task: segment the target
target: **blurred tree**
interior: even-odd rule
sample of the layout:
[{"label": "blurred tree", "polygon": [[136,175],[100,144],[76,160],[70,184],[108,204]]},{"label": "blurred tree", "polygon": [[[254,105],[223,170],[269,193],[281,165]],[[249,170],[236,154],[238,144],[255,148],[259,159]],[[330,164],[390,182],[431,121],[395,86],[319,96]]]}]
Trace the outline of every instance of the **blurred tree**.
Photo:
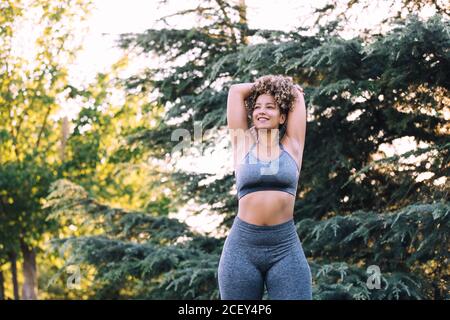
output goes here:
[{"label": "blurred tree", "polygon": [[[250,29],[246,23],[244,3],[234,6],[228,2],[210,0],[181,14],[198,14],[199,27],[186,30],[174,29],[149,30],[142,34],[125,34],[121,39],[121,48],[133,48],[142,54],[153,53],[161,60],[157,67],[131,77],[124,84],[128,91],[146,93],[156,90],[159,95],[155,107],[165,106],[164,114],[157,126],[137,131],[130,136],[129,144],[117,153],[121,162],[131,158],[128,151],[138,149],[154,158],[165,159],[179,142],[170,138],[177,128],[194,132],[194,121],[201,121],[202,129],[213,129],[216,134],[205,136],[202,151],[229,138],[224,132],[226,99],[229,86],[233,83],[253,81],[255,77],[266,74],[282,74],[291,76],[304,87],[308,114],[307,136],[295,213],[299,234],[313,271],[315,299],[448,299],[448,250],[449,246],[448,157],[450,142],[448,136],[449,40],[448,21],[439,14],[425,20],[413,15],[389,22],[391,29],[384,33],[366,34],[346,40],[340,36],[336,21],[319,27],[315,35],[303,35],[308,28],[301,27],[291,32]],[[154,211],[129,214],[95,200],[81,188],[64,180],[54,184],[47,205],[56,220],[69,213],[103,228],[90,236],[61,239],[57,245],[67,244],[69,259],[96,269],[96,298],[219,298],[215,271],[224,239],[198,235],[166,218],[157,219]],[[228,172],[223,176],[175,170],[165,181],[172,191],[170,200],[174,208],[191,200],[198,204],[198,214],[206,204],[211,211],[225,216],[224,227],[229,227],[238,206],[233,190],[235,176]],[[408,151],[390,156],[386,152],[404,138],[409,139]]]},{"label": "blurred tree", "polygon": [[419,12],[423,12],[427,10],[432,10],[448,18],[450,15],[450,9],[444,5],[444,1],[428,0],[405,0],[391,1],[377,0],[373,1],[361,0],[349,0],[345,1],[329,0],[321,7],[315,9],[313,14],[316,18],[315,25],[333,21],[338,22],[342,28],[348,29],[348,25],[353,21],[356,22],[366,19],[366,13],[373,13],[373,11],[385,6],[389,6],[389,11],[383,14],[380,26],[384,24],[393,22],[399,19],[404,19],[409,14],[414,14]]},{"label": "blurred tree", "polygon": [[[95,267],[94,278],[89,282],[90,299],[156,299],[199,298],[208,299],[215,298],[215,267],[219,240],[199,235],[189,231],[187,226],[176,219],[169,218],[155,209],[146,212],[126,211],[101,204],[90,197],[84,189],[66,180],[60,180],[54,183],[46,206],[52,209],[52,217],[66,224],[76,224],[85,230],[79,230],[88,236],[71,237],[56,239],[52,242],[57,250],[63,249],[63,254],[67,257],[65,266],[60,269],[60,274],[69,265],[81,265],[81,275],[87,274],[90,266]],[[60,276],[56,273],[55,278]]]},{"label": "blurred tree", "polygon": [[[71,263],[82,264],[87,268],[92,265],[97,272],[90,290],[93,294],[92,298],[127,298],[131,297],[146,298],[218,298],[215,280],[217,265],[216,259],[220,249],[219,240],[187,231],[187,225],[181,224],[183,228],[172,230],[176,236],[169,237],[157,224],[140,225],[147,220],[159,219],[173,221],[165,216],[184,202],[185,188],[185,178],[192,179],[192,185],[196,185],[208,175],[186,176],[183,172],[179,172],[179,181],[171,178],[170,174],[161,172],[162,175],[154,175],[154,179],[172,192],[166,202],[154,202],[142,208],[142,212],[134,213],[110,207],[93,200],[87,201],[77,201],[77,194],[83,194],[84,190],[79,188],[77,192],[69,191],[77,188],[64,181],[55,184],[47,206],[56,213],[54,216],[58,222],[71,211],[75,219],[71,222],[65,222],[66,226],[72,224],[100,227],[96,231],[88,229],[81,232],[87,236],[67,237],[55,242],[58,248],[72,248],[72,253],[66,261]],[[132,143],[119,148],[109,161],[113,163],[142,161],[142,155],[165,161],[167,148],[161,148],[160,143],[172,144],[168,139],[171,131],[167,129],[165,136],[158,136],[156,141],[149,138],[150,148]],[[96,147],[88,152],[77,151],[75,159],[87,170],[85,176],[89,179],[96,170],[95,166],[90,167],[88,160],[98,156]],[[74,141],[74,150],[83,150],[84,146],[94,146],[89,135],[81,135],[79,140],[76,129],[67,142],[67,146],[71,145],[70,139]],[[160,99],[148,105],[144,111],[151,114],[165,115]],[[132,95],[148,94],[152,86],[141,88],[132,87],[127,80],[124,84],[128,92]],[[129,141],[136,141],[147,128],[136,128],[134,133],[128,135]],[[113,229],[122,230],[130,230],[130,234],[125,234],[119,239],[117,232],[111,234],[111,222],[118,223]],[[93,122],[95,111],[86,110],[85,114],[80,114],[79,119],[90,119],[89,124]],[[124,220],[110,219],[101,216],[118,211]],[[218,51],[227,37],[223,34],[214,46]],[[158,238],[165,239],[155,243],[146,234],[156,235],[162,232]],[[159,117],[155,131],[165,130],[160,126],[166,121]],[[79,177],[65,176],[89,188]],[[114,247],[115,256],[107,254],[107,247]],[[89,213],[95,213],[96,222],[79,222],[90,221]],[[102,199],[102,195],[89,192],[90,195]],[[96,130],[91,130],[94,135],[103,136]],[[228,10],[228,5],[220,3],[224,10]],[[72,161],[68,160],[66,165],[77,165]],[[192,238],[187,243],[183,242],[184,237]],[[222,22],[218,22],[215,27],[220,28]],[[161,211],[161,204],[168,208]],[[82,172],[77,166],[75,172]],[[129,227],[125,223],[133,222]],[[79,156],[84,153],[87,157]],[[64,265],[59,272],[64,270]]]},{"label": "blurred tree", "polygon": [[32,1],[10,0],[1,2],[0,35],[1,33],[0,60],[0,194],[0,264],[10,261],[12,269],[15,299],[19,299],[16,271],[16,262],[19,257],[23,260],[23,282],[21,299],[37,299],[37,277],[36,254],[44,232],[55,229],[55,224],[46,220],[46,214],[40,209],[43,199],[47,195],[50,182],[56,178],[58,161],[57,152],[59,125],[53,118],[60,106],[60,101],[64,96],[67,85],[67,64],[71,62],[79,45],[73,37],[77,30],[73,27],[84,18],[89,6],[89,1],[37,0]]},{"label": "blurred tree", "polygon": [[[2,68],[8,72],[2,74],[0,90],[0,116],[1,120],[0,137],[0,273],[9,265],[11,270],[4,274],[11,275],[14,298],[19,300],[19,284],[24,281],[22,299],[33,299],[37,297],[37,287],[42,288],[39,298],[89,298],[84,281],[79,291],[67,287],[67,277],[54,277],[69,272],[70,267],[57,252],[50,251],[47,242],[56,236],[84,236],[85,228],[76,229],[80,221],[74,220],[72,224],[65,225],[63,221],[48,219],[48,212],[42,210],[51,182],[59,178],[68,178],[86,188],[92,195],[106,203],[131,210],[138,208],[153,211],[164,217],[172,208],[161,182],[160,165],[147,160],[147,151],[140,148],[128,148],[125,137],[144,128],[151,128],[163,108],[150,103],[149,97],[143,93],[135,94],[125,93],[122,89],[121,74],[128,66],[127,54],[116,62],[107,73],[100,73],[92,83],[87,83],[80,87],[73,86],[67,79],[67,69],[79,48],[74,36],[78,31],[78,21],[86,18],[91,6],[87,0],[65,9],[68,4],[56,1],[34,1],[23,16],[23,2],[7,2],[3,23],[5,27],[0,29],[5,35],[5,42],[1,48]],[[28,27],[36,29],[36,45],[23,49],[34,54],[32,63],[20,55],[11,53],[21,52],[13,44],[27,45],[21,38],[28,22]],[[81,106],[81,110],[73,121],[66,116],[60,119],[62,106]],[[23,278],[18,274],[17,261],[23,261]],[[0,285],[6,279],[0,277]]]}]

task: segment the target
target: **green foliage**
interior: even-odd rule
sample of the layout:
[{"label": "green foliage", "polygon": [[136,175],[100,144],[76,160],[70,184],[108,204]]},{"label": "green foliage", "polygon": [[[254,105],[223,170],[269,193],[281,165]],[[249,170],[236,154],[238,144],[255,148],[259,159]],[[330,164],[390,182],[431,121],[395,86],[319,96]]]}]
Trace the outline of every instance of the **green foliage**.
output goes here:
[{"label": "green foliage", "polygon": [[[367,291],[366,299],[416,298],[421,299],[433,295],[431,286],[440,287],[441,281],[448,273],[448,229],[450,225],[450,203],[443,201],[429,204],[410,205],[393,212],[378,213],[358,211],[346,216],[335,216],[318,222],[313,219],[303,219],[298,223],[299,233],[306,255],[312,258],[315,262],[324,261],[345,261],[354,265],[353,272],[359,272],[358,280],[365,285],[363,289]],[[327,296],[328,284],[346,286],[352,283],[349,279],[345,280],[345,270],[349,267],[343,262],[344,268],[337,268],[343,263],[333,263],[315,267],[318,283],[316,290],[317,297]],[[384,289],[368,291],[364,279],[368,277],[362,270],[371,265],[378,265],[381,275],[386,284]],[[320,278],[332,270],[341,270],[341,278],[327,279]],[[448,287],[443,289],[443,298],[448,299]],[[433,273],[427,265],[430,261],[433,266]],[[354,299],[356,294],[351,294]],[[358,296],[363,293],[358,292]]]},{"label": "green foliage", "polygon": [[93,281],[89,284],[92,294],[89,298],[100,299],[130,298],[147,299],[174,298],[178,297],[189,298],[208,298],[217,297],[217,286],[215,282],[217,263],[217,252],[208,253],[208,247],[220,245],[218,241],[210,245],[211,239],[206,239],[188,230],[187,226],[176,219],[172,219],[162,216],[156,217],[154,213],[130,212],[100,204],[88,196],[84,189],[66,180],[60,180],[53,184],[46,208],[51,209],[52,213],[48,218],[66,224],[72,224],[78,217],[78,225],[83,228],[82,232],[92,236],[75,236],[52,240],[53,247],[66,257],[66,262],[51,281],[55,281],[68,266],[94,266],[96,271]]},{"label": "green foliage", "polygon": [[[244,36],[219,36],[225,27],[218,22],[228,18],[219,14],[209,27],[186,30],[150,30],[140,35],[124,35],[120,41],[123,48],[134,46],[142,51],[165,55],[168,63],[181,56],[191,54],[195,43],[196,57],[179,66],[165,65],[128,78],[124,87],[131,92],[147,92],[156,88],[160,92],[155,109],[170,103],[158,125],[148,129],[143,127],[130,133],[127,147],[164,160],[176,144],[168,138],[175,129],[186,129],[192,133],[194,121],[202,121],[203,129],[220,129],[224,126],[227,89],[231,83],[251,81],[253,76],[270,73],[288,74],[305,88],[309,117],[299,193],[295,208],[298,230],[313,273],[314,299],[448,299],[448,202],[443,201],[448,193],[448,185],[436,182],[448,176],[448,140],[443,99],[448,89],[448,22],[436,15],[425,22],[414,16],[398,21],[388,33],[345,40],[338,35],[336,23],[330,23],[313,36],[304,36],[296,32],[275,32],[268,30],[250,30],[242,24],[235,24],[232,31],[241,31]],[[60,240],[72,247],[71,261],[94,267],[97,272],[92,284],[97,298],[109,298],[218,299],[216,272],[223,240],[197,235],[184,227],[179,230],[160,228],[155,231],[155,221],[173,222],[155,212],[142,213],[128,212],[100,204],[85,194],[79,197],[66,192],[76,187],[64,181],[54,186],[49,205],[56,219],[84,214],[98,220],[85,226],[101,226],[102,231],[88,230],[85,236]],[[171,202],[174,209],[193,199],[196,203],[209,205],[210,210],[225,215],[224,224],[229,227],[236,208],[236,201],[231,191],[235,177],[230,173],[214,180],[214,175],[175,171],[168,177],[174,192]],[[428,144],[425,148],[413,148],[403,154],[387,157],[382,147],[404,137],[412,137],[414,141]],[[370,266],[377,266],[380,270],[381,288],[370,289],[368,283]],[[247,45],[246,36],[260,36],[265,40],[256,45]],[[226,137],[217,135],[206,139],[205,147],[213,145]],[[117,159],[132,160],[122,148]],[[426,172],[432,172],[432,178],[417,179]]]},{"label": "green foliage", "polygon": [[[40,209],[51,182],[57,178],[59,130],[59,123],[53,119],[60,107],[59,99],[63,98],[68,76],[67,63],[72,60],[79,45],[78,39],[73,35],[78,31],[71,26],[82,21],[89,6],[89,1],[32,1],[12,0],[1,3],[0,32],[1,38],[0,59],[0,159],[0,266],[7,262],[7,256],[17,255],[18,259],[34,259],[34,255],[21,257],[20,251],[37,252],[46,232],[55,232],[55,223],[45,221],[46,213]],[[34,27],[27,43],[18,42],[27,26]],[[25,272],[25,285],[30,282]],[[36,261],[23,261],[30,265]]]},{"label": "green foliage", "polygon": [[[42,33],[36,41],[35,64],[28,65],[25,58],[11,55],[15,24],[25,13],[22,1],[16,0],[3,5],[0,20],[0,69],[7,70],[0,79],[0,266],[7,262],[7,252],[18,251],[20,239],[43,250],[38,258],[42,275],[38,283],[46,288],[45,298],[138,299],[218,299],[217,268],[224,239],[198,233],[169,215],[188,203],[198,204],[195,214],[207,210],[224,216],[222,228],[229,228],[238,207],[233,191],[235,174],[228,172],[219,176],[167,169],[176,142],[171,138],[174,130],[183,129],[193,134],[196,120],[213,135],[204,135],[201,152],[229,138],[224,133],[228,87],[233,83],[248,82],[263,74],[282,74],[290,76],[304,88],[308,115],[307,134],[299,186],[294,212],[299,234],[313,273],[313,299],[448,299],[449,205],[448,201],[449,151],[448,125],[449,53],[449,24],[444,11],[425,20],[414,15],[390,20],[383,33],[367,32],[349,39],[339,36],[347,21],[340,19],[318,26],[316,34],[306,33],[310,28],[299,27],[291,32],[249,29],[242,9],[225,2],[208,0],[196,8],[180,14],[198,14],[199,26],[194,28],[149,30],[141,34],[123,34],[117,44],[124,49],[135,49],[140,55],[155,54],[162,58],[159,66],[121,80],[119,73],[128,63],[127,57],[119,60],[108,74],[99,74],[93,83],[79,89],[68,83],[64,58],[74,59],[77,46],[69,47],[75,21],[84,16],[90,2],[33,1],[33,8],[43,8]],[[61,98],[84,105],[65,140],[61,138],[61,124],[52,117],[60,107]],[[64,275],[74,266],[80,268],[82,288],[78,291],[68,289]],[[368,287],[371,266],[380,268],[381,289]],[[387,147],[408,138],[408,151],[389,156]],[[316,13],[327,15],[339,7],[332,1]],[[405,8],[421,8],[426,1],[403,1]],[[150,101],[148,94],[158,92],[156,100]],[[122,100],[118,103],[113,96],[122,92]]]},{"label": "green foliage", "polygon": [[[128,89],[156,87],[160,93],[159,102],[171,105],[159,128],[143,131],[132,138],[129,143],[164,150],[161,155],[168,154],[173,146],[167,139],[168,133],[176,129],[192,130],[194,121],[204,120],[207,128],[221,129],[225,124],[226,93],[229,85],[236,82],[246,82],[261,74],[278,73],[291,76],[304,87],[309,117],[298,199],[294,208],[301,238],[315,271],[315,298],[372,299],[448,299],[448,236],[448,203],[440,201],[448,196],[448,154],[449,150],[445,100],[449,85],[448,74],[448,21],[437,15],[424,21],[411,14],[405,19],[392,20],[390,30],[384,33],[344,39],[339,36],[339,23],[330,23],[311,36],[302,36],[300,27],[296,32],[273,32],[269,30],[245,30],[245,35],[257,35],[265,40],[255,45],[248,45],[237,37],[228,39],[236,43],[218,49],[213,35],[206,30],[149,30],[143,35],[124,35],[121,43],[123,47],[136,46],[146,52],[169,54],[168,48],[178,47],[177,55],[189,53],[192,47],[187,39],[194,36],[199,55],[180,66],[152,70],[145,74],[165,74],[163,80],[145,81],[144,76],[136,76],[128,80]],[[171,179],[179,184],[177,197],[180,204],[190,199],[202,204],[208,203],[212,211],[227,214],[224,223],[230,225],[237,203],[230,191],[234,183],[234,174],[229,174],[205,184],[208,175],[174,172]],[[389,286],[383,290],[369,290],[366,285],[367,275],[364,269],[373,264],[379,266],[384,280]],[[401,155],[386,156],[384,147],[406,137],[427,147],[412,147]],[[347,265],[348,271],[339,269],[339,281],[325,277],[322,267]],[[228,137],[216,135],[204,143],[208,146]],[[431,178],[419,178],[426,173],[431,173]],[[166,122],[176,119],[177,123],[169,126]],[[216,90],[215,83],[225,83]],[[151,138],[152,146],[145,145]]]}]

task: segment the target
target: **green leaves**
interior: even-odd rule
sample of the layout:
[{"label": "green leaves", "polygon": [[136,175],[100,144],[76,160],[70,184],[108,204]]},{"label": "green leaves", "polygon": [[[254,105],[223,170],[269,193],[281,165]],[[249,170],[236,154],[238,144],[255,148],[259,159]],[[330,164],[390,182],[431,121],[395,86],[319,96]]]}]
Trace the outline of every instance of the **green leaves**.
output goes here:
[{"label": "green leaves", "polygon": [[[153,160],[165,160],[175,146],[170,135],[177,129],[193,130],[193,121],[202,121],[204,130],[209,129],[202,146],[216,146],[226,122],[227,89],[231,83],[252,81],[255,77],[270,73],[288,75],[304,87],[308,113],[308,124],[299,191],[294,211],[300,237],[313,272],[314,299],[405,299],[446,298],[449,294],[440,281],[448,276],[449,203],[445,200],[447,195],[448,155],[444,98],[448,90],[448,22],[437,16],[424,21],[412,16],[382,34],[346,39],[337,36],[340,21],[331,22],[314,34],[303,36],[298,33],[269,30],[251,30],[235,8],[222,3],[188,11],[199,13],[206,23],[199,28],[149,30],[142,34],[124,34],[118,44],[123,48],[133,48],[160,56],[161,64],[122,81],[118,72],[129,61],[125,57],[107,74],[99,74],[95,82],[82,89],[76,88],[67,82],[67,70],[54,52],[74,53],[64,46],[71,32],[66,27],[77,17],[71,6],[57,6],[58,2],[36,1],[44,10],[44,31],[37,41],[40,49],[35,70],[21,72],[27,63],[19,59],[9,61],[11,73],[0,80],[0,117],[4,126],[0,128],[0,229],[0,248],[14,248],[14,239],[23,229],[30,240],[40,239],[43,232],[57,230],[60,238],[52,242],[63,260],[54,281],[72,264],[94,272],[87,285],[90,298],[195,299],[219,299],[216,269],[224,239],[198,234],[169,214],[192,201],[198,206],[193,211],[207,211],[225,215],[224,226],[228,226],[238,207],[233,193],[234,175],[229,172],[219,176],[180,171],[168,171],[164,164],[153,165]],[[58,95],[84,105],[64,143],[65,149],[59,151],[61,127],[51,116],[59,107]],[[19,15],[20,2],[11,2],[0,19],[0,33],[7,44],[14,33],[12,24]],[[375,264],[381,271],[381,289],[369,289],[367,268]],[[406,141],[408,151],[395,154],[398,141]],[[123,90],[122,102],[116,103],[111,92]],[[4,62],[11,54],[6,44],[0,53]],[[424,173],[432,173],[431,178],[417,179]],[[146,97],[152,93],[157,94],[153,101]]]},{"label": "green leaves", "polygon": [[[127,89],[144,88],[160,92],[157,101],[166,111],[155,127],[133,131],[128,142],[138,155],[146,151],[161,159],[172,150],[173,144],[168,137],[176,129],[193,130],[192,121],[201,120],[204,126],[219,132],[225,124],[226,89],[231,83],[252,81],[257,76],[270,73],[292,76],[295,82],[304,86],[308,113],[308,123],[299,193],[294,211],[302,244],[314,270],[314,296],[318,299],[409,299],[436,298],[426,285],[436,287],[436,280],[446,274],[448,238],[448,201],[440,201],[449,193],[445,182],[440,184],[433,177],[448,177],[448,143],[442,130],[445,126],[443,99],[448,86],[447,57],[448,23],[438,17],[423,21],[411,16],[396,28],[387,28],[385,34],[373,34],[347,39],[337,36],[340,21],[331,22],[314,35],[302,36],[293,33],[247,30],[245,35],[259,35],[258,42],[241,43],[230,34],[243,29],[237,24],[213,25],[221,31],[217,33],[202,28],[183,30],[151,30],[139,35],[124,35],[121,40],[122,47],[138,46],[142,51],[161,55],[166,63],[128,79],[125,85]],[[186,248],[196,248],[184,257],[177,251],[181,244],[156,250],[142,264],[144,278],[160,286],[150,292],[140,291],[140,296],[175,298],[217,297],[215,287],[209,284],[214,278],[214,262],[218,260],[221,246],[218,240],[200,238],[193,235],[193,239],[185,242]],[[233,193],[234,175],[229,173],[217,178],[195,173],[174,171],[169,178],[176,192],[170,202],[176,207],[193,201],[227,217],[224,224],[228,227],[237,205]],[[167,228],[157,229],[152,219],[137,213],[112,220],[110,232],[122,228],[123,233],[111,233],[115,239],[135,239],[138,231],[149,236],[150,242],[155,233],[163,235],[158,245],[173,243],[175,232],[171,235]],[[373,264],[380,268],[382,289],[368,289],[366,269]],[[400,141],[410,145],[405,152],[389,153]],[[169,64],[177,57],[186,57],[186,62],[180,66]],[[221,137],[212,135],[205,143],[213,146]],[[418,175],[433,172],[432,178],[419,180]],[[434,269],[425,274],[423,266],[432,262]],[[439,297],[447,297],[445,290],[438,289]],[[129,159],[118,151],[116,159]],[[159,279],[155,270],[165,270]],[[156,80],[152,77],[157,74],[165,75]]]}]

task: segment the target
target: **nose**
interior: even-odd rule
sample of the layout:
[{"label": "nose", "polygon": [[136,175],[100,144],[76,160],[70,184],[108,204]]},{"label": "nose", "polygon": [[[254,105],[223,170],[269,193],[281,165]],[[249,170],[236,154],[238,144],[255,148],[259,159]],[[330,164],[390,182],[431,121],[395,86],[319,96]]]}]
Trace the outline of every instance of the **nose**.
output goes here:
[{"label": "nose", "polygon": [[260,108],[257,112],[257,116],[263,115],[267,115],[264,108]]},{"label": "nose", "polygon": [[259,112],[261,113],[256,114],[256,119],[259,119],[261,117],[267,117],[267,115],[263,112]]}]

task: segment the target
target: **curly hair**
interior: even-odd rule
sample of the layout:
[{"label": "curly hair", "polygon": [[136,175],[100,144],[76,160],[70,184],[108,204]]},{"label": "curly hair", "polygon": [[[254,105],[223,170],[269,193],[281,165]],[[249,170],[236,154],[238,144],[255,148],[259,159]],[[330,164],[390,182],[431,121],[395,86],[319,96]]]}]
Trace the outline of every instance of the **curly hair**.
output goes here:
[{"label": "curly hair", "polygon": [[[280,109],[280,113],[286,115],[286,120],[283,125],[281,125],[279,129],[285,131],[287,123],[289,111],[292,109],[295,98],[293,91],[294,85],[292,78],[290,77],[279,75],[265,75],[256,79],[247,98],[245,99],[244,103],[250,121],[252,118],[252,114],[258,97],[263,94],[269,94],[273,96],[276,104]],[[284,132],[281,133],[280,137],[284,135]]]}]

